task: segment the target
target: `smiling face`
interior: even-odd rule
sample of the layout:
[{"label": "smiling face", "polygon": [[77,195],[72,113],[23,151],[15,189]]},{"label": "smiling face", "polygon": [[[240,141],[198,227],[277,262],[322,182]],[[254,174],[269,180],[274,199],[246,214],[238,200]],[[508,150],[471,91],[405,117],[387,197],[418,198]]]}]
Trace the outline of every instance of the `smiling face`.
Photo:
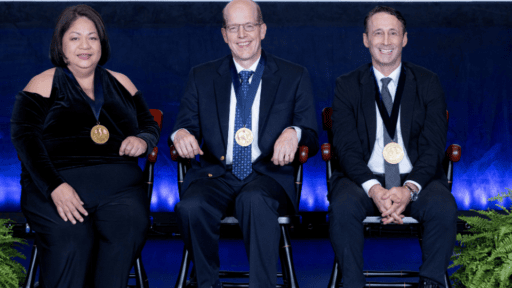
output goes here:
[{"label": "smiling face", "polygon": [[407,33],[404,34],[404,28],[401,22],[394,16],[384,12],[381,12],[373,15],[368,21],[368,31],[363,36],[364,45],[369,49],[372,59],[372,63],[374,67],[386,76],[387,76],[399,66],[401,62],[402,48],[406,46],[407,42]]},{"label": "smiling face", "polygon": [[[245,31],[242,25],[239,27],[238,32],[234,33],[229,32],[224,28],[221,29],[224,40],[229,46],[235,61],[243,67],[247,69],[253,64],[254,64],[261,54],[261,40],[265,39],[266,30],[266,26],[263,22],[261,25],[256,25],[254,30],[250,32]],[[224,15],[226,26],[240,24],[245,24],[250,23],[255,24],[259,23],[258,15],[256,6],[252,1],[236,0],[229,3],[224,10]]]},{"label": "smiling face", "polygon": [[95,68],[101,57],[101,45],[98,33],[94,23],[86,17],[79,17],[73,22],[65,33],[62,39],[62,48],[69,71],[81,71]]}]

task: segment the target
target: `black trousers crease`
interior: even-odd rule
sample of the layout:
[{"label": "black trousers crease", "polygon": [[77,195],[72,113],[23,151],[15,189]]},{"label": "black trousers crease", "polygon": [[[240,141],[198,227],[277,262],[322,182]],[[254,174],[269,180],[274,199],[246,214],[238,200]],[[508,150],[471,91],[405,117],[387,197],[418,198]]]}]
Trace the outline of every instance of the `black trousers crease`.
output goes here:
[{"label": "black trousers crease", "polygon": [[[328,210],[330,222],[330,239],[342,272],[344,287],[349,288],[360,288],[365,286],[365,278],[363,274],[363,255],[364,241],[363,220],[368,216],[376,216],[380,214],[372,199],[367,196],[363,189],[348,178],[341,178],[335,181],[329,195],[330,204]],[[424,187],[420,193],[417,201],[409,203],[403,215],[415,217],[424,228],[422,244],[422,257],[423,263],[420,268],[420,276],[428,278],[440,283],[444,283],[444,274],[447,268],[455,244],[457,213],[457,208],[454,198],[446,186],[439,180],[434,180]],[[392,257],[401,251],[390,251],[388,257]]]},{"label": "black trousers crease", "polygon": [[21,204],[23,212],[35,233],[40,256],[40,287],[51,288],[76,288],[85,287],[108,288],[127,287],[128,276],[135,259],[140,253],[144,244],[149,224],[149,203],[142,184],[142,172],[136,164],[107,164],[62,170],[61,175],[76,191],[89,215],[84,217],[84,222],[74,225],[60,217],[52,200],[45,198],[29,180],[23,183]]},{"label": "black trousers crease", "polygon": [[234,208],[233,215],[238,219],[242,232],[250,269],[249,283],[250,287],[276,287],[277,278],[278,248],[280,237],[280,230],[277,220],[280,214],[285,212],[288,204],[288,200],[284,189],[272,178],[253,171],[245,180],[238,180],[229,170],[223,177],[200,180],[193,182],[184,193],[180,201],[175,208],[179,218],[179,223],[185,244],[192,255],[192,260],[197,274],[198,288],[208,288],[217,281],[220,264],[218,252],[219,246],[220,221]]}]

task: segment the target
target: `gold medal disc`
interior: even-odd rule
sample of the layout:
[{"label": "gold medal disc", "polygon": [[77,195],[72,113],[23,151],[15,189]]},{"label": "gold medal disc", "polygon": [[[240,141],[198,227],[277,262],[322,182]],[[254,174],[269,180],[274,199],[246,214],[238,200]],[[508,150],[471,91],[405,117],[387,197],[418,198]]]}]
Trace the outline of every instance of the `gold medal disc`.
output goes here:
[{"label": "gold medal disc", "polygon": [[236,132],[235,137],[236,142],[241,146],[249,146],[253,141],[253,134],[251,130],[244,127],[245,128],[241,128]]},{"label": "gold medal disc", "polygon": [[398,144],[394,142],[390,142],[384,147],[383,152],[383,156],[386,161],[391,164],[398,164],[404,157],[404,152],[401,146]]},{"label": "gold medal disc", "polygon": [[107,128],[105,126],[101,125],[98,124],[91,129],[91,133],[90,134],[93,141],[98,144],[103,144],[107,142],[109,138],[109,132]]}]

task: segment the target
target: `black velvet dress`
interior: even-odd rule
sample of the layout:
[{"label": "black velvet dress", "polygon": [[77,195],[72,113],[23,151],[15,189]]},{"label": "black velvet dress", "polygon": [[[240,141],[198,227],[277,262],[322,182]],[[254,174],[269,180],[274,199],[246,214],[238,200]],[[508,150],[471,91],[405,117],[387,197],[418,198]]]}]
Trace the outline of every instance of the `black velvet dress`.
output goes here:
[{"label": "black velvet dress", "polygon": [[[110,138],[105,144],[95,144],[90,135],[91,128],[98,123],[85,95],[62,69],[56,67],[50,98],[45,98],[38,94],[22,91],[16,97],[11,123],[11,137],[22,163],[21,183],[22,187],[21,207],[28,221],[35,232],[41,256],[41,277],[42,287],[85,287],[86,278],[92,287],[126,287],[127,277],[132,264],[144,243],[148,225],[149,202],[142,185],[142,174],[136,157],[118,156],[122,141],[129,136],[136,136],[146,141],[149,152],[158,143],[159,130],[140,92],[133,96],[106,70],[100,67],[96,69],[103,86],[104,101],[98,121],[109,130]],[[74,225],[61,219],[50,195],[52,191],[65,181],[74,188],[83,202],[89,216],[84,217],[84,222]]]}]

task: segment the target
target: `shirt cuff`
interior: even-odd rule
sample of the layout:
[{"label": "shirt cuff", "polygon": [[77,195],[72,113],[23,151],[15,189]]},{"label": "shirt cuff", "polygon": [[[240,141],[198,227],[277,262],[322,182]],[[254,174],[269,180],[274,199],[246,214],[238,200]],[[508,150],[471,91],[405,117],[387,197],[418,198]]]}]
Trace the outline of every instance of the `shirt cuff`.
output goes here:
[{"label": "shirt cuff", "polygon": [[283,133],[286,129],[291,128],[292,128],[296,131],[298,140],[299,143],[301,139],[301,135],[302,131],[300,127],[296,126],[292,126],[285,128],[283,131]]},{"label": "shirt cuff", "polygon": [[184,130],[190,133],[187,129],[183,128],[181,128],[177,130],[171,134],[171,138],[170,136],[172,142],[174,142],[174,138],[176,133],[181,130]]},{"label": "shirt cuff", "polygon": [[370,196],[368,195],[370,188],[377,184],[381,185],[381,184],[378,180],[374,179],[372,179],[367,181],[362,184],[362,187],[368,196],[369,198]]},{"label": "shirt cuff", "polygon": [[416,182],[411,180],[406,180],[404,184],[409,182],[417,186],[418,188],[418,193],[420,193],[422,189],[422,186]]}]

